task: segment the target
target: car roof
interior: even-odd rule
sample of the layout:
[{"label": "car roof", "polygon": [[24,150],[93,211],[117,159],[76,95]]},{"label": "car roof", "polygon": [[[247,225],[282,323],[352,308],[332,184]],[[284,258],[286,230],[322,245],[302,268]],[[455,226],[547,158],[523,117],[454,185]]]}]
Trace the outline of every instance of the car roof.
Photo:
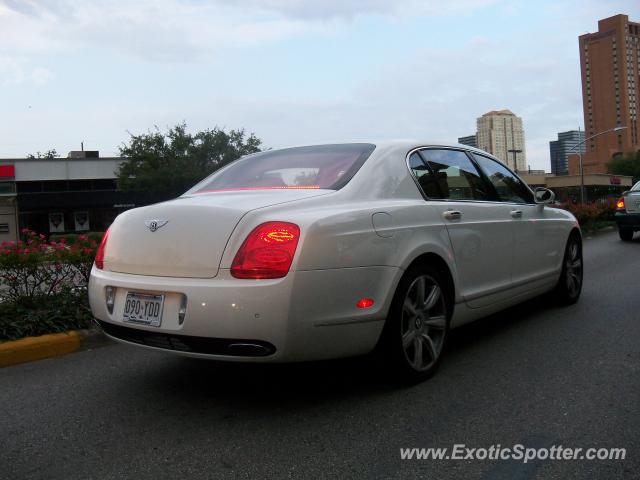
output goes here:
[{"label": "car roof", "polygon": [[415,139],[356,139],[352,140],[327,141],[290,145],[273,148],[273,150],[310,146],[333,145],[345,144],[362,143],[374,144],[378,148],[405,148],[408,150],[421,147],[437,147],[458,148],[476,152],[491,156],[489,153],[474,147],[457,143],[442,141],[431,141]]}]

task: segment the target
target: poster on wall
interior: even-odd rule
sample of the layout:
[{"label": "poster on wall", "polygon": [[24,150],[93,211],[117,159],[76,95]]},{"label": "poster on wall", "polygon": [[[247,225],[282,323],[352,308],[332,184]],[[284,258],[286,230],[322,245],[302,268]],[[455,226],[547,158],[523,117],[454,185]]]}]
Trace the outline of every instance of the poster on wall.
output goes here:
[{"label": "poster on wall", "polygon": [[50,233],[60,233],[65,231],[64,222],[64,218],[63,213],[59,212],[49,213],[49,229]]},{"label": "poster on wall", "polygon": [[89,231],[90,227],[88,212],[84,211],[74,213],[75,223],[75,231]]}]

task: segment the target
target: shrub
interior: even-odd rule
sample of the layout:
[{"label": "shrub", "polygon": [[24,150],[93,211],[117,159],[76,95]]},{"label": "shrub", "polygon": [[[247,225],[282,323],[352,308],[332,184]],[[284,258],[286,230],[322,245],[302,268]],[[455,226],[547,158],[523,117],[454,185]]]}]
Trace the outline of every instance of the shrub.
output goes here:
[{"label": "shrub", "polygon": [[615,199],[610,198],[600,201],[582,204],[569,202],[561,206],[572,213],[578,221],[582,229],[587,231],[596,229],[609,223],[614,221],[614,216],[616,208],[615,203]]},{"label": "shrub", "polygon": [[78,235],[70,246],[64,238],[47,242],[45,236],[26,229],[22,231],[23,239],[15,242],[3,242],[0,246],[0,340],[87,327],[91,318],[86,292],[91,269],[99,241],[86,235]]},{"label": "shrub", "polygon": [[67,245],[64,240],[46,242],[44,235],[39,235],[25,228],[22,232],[24,240],[0,243],[0,283],[4,288],[0,291],[0,295],[6,299],[13,301],[20,299],[24,303],[28,303],[28,299],[43,296],[51,296],[60,292],[62,286],[67,285],[76,289],[86,289],[91,268],[97,248],[97,242],[85,236],[79,236],[73,245]]},{"label": "shrub", "polygon": [[49,236],[50,241],[60,242],[61,241],[69,245],[73,245],[76,241],[81,240],[84,238],[99,243],[105,232],[87,232],[83,234],[70,233],[64,234],[53,234]]},{"label": "shrub", "polygon": [[32,297],[27,305],[19,300],[17,301],[7,301],[0,304],[0,341],[13,340],[29,336],[33,336],[88,328],[91,324],[92,315],[88,303],[88,299],[85,293],[75,292],[66,285],[57,295]]}]

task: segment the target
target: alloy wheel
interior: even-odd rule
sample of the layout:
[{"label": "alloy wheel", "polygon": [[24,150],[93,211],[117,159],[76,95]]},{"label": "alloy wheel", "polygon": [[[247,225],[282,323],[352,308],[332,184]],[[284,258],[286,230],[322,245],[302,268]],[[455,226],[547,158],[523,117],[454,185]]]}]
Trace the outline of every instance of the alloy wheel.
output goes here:
[{"label": "alloy wheel", "polygon": [[406,359],[415,371],[424,371],[430,368],[438,359],[442,351],[447,323],[447,313],[445,299],[442,288],[433,277],[427,275],[417,276],[408,289],[403,303],[401,325],[402,345]]},{"label": "alloy wheel", "polygon": [[583,278],[583,265],[581,251],[579,244],[575,241],[570,243],[565,261],[566,283],[566,287],[569,294],[572,298],[580,292]]}]

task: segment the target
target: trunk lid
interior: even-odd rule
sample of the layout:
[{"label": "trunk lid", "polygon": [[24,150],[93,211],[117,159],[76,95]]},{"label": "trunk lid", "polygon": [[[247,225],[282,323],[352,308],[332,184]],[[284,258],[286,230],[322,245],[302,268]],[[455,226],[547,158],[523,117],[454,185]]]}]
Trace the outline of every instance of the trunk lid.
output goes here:
[{"label": "trunk lid", "polygon": [[286,190],[282,191],[253,191],[214,193],[189,196],[145,207],[130,210],[120,215],[110,228],[104,263],[107,270],[122,273],[157,276],[196,278],[211,278],[217,275],[221,259],[228,240],[236,225],[247,212],[257,209],[331,193],[327,190]]}]

